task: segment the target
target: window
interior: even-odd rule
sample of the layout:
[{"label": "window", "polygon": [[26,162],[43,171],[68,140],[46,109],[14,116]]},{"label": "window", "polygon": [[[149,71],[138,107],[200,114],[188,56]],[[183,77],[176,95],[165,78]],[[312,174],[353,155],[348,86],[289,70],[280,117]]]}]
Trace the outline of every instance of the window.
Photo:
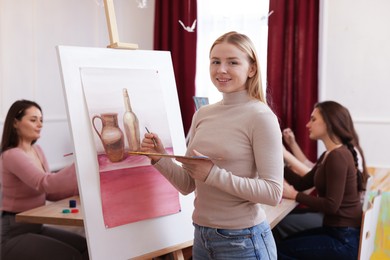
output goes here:
[{"label": "window", "polygon": [[269,0],[247,0],[241,1],[211,0],[198,0],[197,5],[198,8],[197,13],[198,17],[197,28],[197,44],[196,87],[196,96],[204,97],[208,97],[211,104],[221,100],[222,96],[211,82],[209,75],[209,51],[212,44],[216,38],[229,31],[236,31],[248,35],[255,45],[260,61],[262,80],[264,90],[265,92],[266,80],[267,50],[268,20]]}]

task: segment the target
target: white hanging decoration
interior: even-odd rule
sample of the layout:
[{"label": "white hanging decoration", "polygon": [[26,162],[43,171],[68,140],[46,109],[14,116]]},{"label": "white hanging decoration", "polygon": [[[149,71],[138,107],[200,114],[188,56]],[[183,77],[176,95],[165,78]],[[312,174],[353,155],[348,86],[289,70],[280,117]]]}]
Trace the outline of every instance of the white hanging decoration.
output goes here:
[{"label": "white hanging decoration", "polygon": [[[195,19],[191,26],[187,26],[180,20],[178,21],[183,28],[185,30],[189,32],[194,32],[196,25],[197,20]],[[190,19],[191,15],[191,0],[189,0],[188,5],[188,19]]]},{"label": "white hanging decoration", "polygon": [[139,4],[138,5],[137,7],[143,9],[143,8],[147,8],[147,0],[137,0],[135,1]]},{"label": "white hanging decoration", "polygon": [[261,18],[262,25],[263,24],[268,25],[268,21],[269,17],[275,12],[272,10],[266,15],[263,15]]},{"label": "white hanging decoration", "polygon": [[180,20],[179,21],[179,22],[183,28],[185,30],[189,32],[194,32],[196,25],[196,21],[197,23],[196,19],[195,19],[191,27],[189,26],[185,26],[183,22]]},{"label": "white hanging decoration", "polygon": [[104,7],[104,3],[103,0],[94,0],[95,4],[99,7]]}]

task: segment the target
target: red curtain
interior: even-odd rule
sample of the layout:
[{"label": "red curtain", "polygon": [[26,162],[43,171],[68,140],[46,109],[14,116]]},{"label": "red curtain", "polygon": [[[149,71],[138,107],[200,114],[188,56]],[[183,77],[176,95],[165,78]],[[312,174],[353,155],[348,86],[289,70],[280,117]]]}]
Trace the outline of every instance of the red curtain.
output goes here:
[{"label": "red curtain", "polygon": [[270,0],[270,12],[273,11],[269,18],[267,76],[267,99],[280,120],[280,124],[282,129],[289,127],[294,131],[296,139],[303,151],[311,161],[316,161],[317,155],[317,144],[308,138],[309,133],[306,128],[306,124],[308,121],[314,105],[318,100],[318,41],[319,19],[319,0]]},{"label": "red curtain", "polygon": [[192,32],[185,31],[178,21],[181,20],[185,26],[191,26],[195,19],[197,19],[197,4],[196,0],[155,0],[154,43],[154,49],[170,51],[171,53],[175,76],[183,124],[185,135],[188,132],[195,109],[193,98],[195,94],[196,53],[196,48],[197,34],[196,29]]}]

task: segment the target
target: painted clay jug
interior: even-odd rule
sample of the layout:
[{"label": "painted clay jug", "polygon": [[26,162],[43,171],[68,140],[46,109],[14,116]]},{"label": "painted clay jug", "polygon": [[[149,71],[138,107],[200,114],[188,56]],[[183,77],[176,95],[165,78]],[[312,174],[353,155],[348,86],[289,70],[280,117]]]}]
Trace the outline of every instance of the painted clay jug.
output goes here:
[{"label": "painted clay jug", "polygon": [[[93,116],[92,120],[92,124],[94,129],[99,137],[103,145],[106,154],[108,158],[112,162],[118,162],[123,160],[125,156],[124,153],[124,136],[122,131],[118,125],[118,113],[104,113],[102,114]],[[101,119],[102,125],[101,132],[99,132],[95,124],[95,119]]]}]

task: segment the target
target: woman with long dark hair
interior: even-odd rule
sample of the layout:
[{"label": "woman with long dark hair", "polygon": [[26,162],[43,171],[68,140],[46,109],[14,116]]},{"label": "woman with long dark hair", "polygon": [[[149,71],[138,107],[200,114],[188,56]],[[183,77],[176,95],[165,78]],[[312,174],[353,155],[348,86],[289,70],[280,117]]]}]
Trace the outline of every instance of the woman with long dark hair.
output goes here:
[{"label": "woman with long dark hair", "polygon": [[[293,235],[277,244],[279,259],[357,259],[359,243],[362,212],[362,206],[359,193],[363,190],[367,175],[365,167],[362,172],[358,169],[359,161],[356,149],[360,152],[360,156],[364,161],[364,156],[358,141],[358,137],[353,125],[349,111],[345,107],[334,101],[326,101],[316,104],[307,125],[311,139],[322,141],[326,149],[312,169],[305,176],[300,176],[291,172],[284,175],[287,182],[284,186],[283,197],[296,200],[312,209],[325,213],[322,227],[306,230]],[[317,189],[318,196],[313,196],[300,192],[313,187]]]}]

